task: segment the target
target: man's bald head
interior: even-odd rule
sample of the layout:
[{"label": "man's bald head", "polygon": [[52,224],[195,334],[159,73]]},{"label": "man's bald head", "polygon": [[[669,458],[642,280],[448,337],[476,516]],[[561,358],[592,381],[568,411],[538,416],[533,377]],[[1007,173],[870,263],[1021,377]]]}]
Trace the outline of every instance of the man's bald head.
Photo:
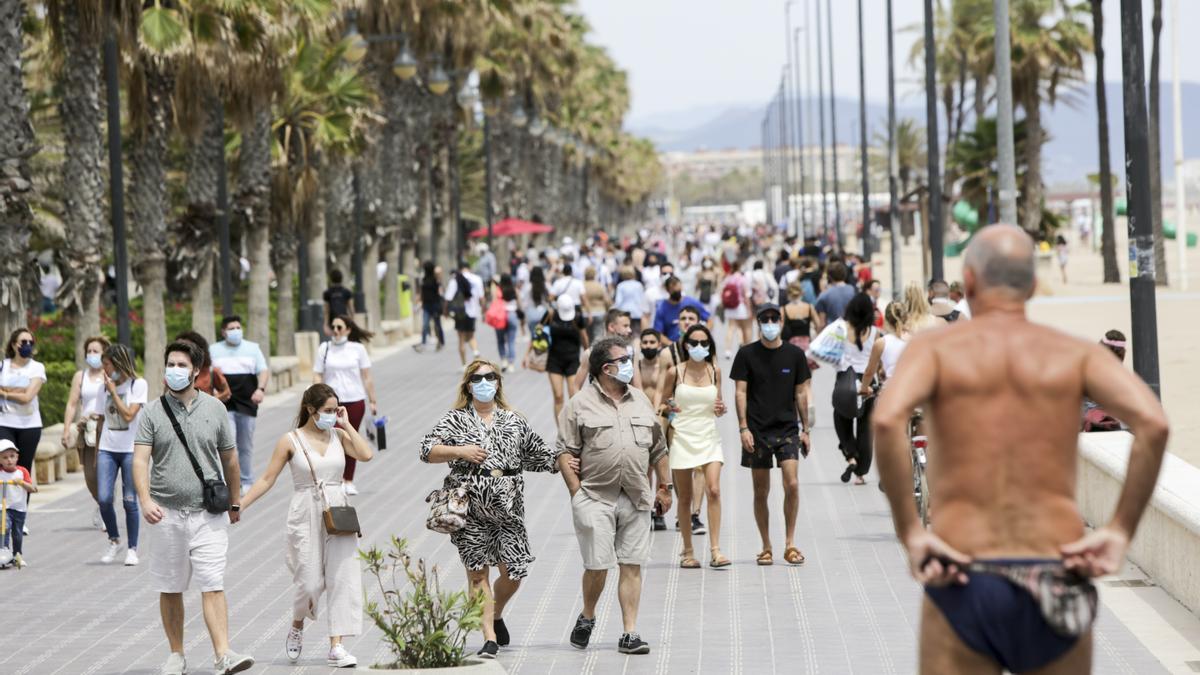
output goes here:
[{"label": "man's bald head", "polygon": [[1032,296],[1036,284],[1035,263],[1035,246],[1031,237],[1022,229],[1014,225],[1003,225],[997,224],[982,229],[972,240],[966,250],[964,258],[964,277],[968,297],[995,291],[1001,292],[1026,300]]}]

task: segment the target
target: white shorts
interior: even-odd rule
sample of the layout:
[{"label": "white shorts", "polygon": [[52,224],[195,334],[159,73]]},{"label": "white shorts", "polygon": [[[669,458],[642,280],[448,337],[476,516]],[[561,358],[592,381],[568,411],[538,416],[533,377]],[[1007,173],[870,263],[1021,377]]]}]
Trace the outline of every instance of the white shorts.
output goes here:
[{"label": "white shorts", "polygon": [[150,544],[150,568],[153,590],[162,593],[182,593],[188,590],[191,578],[195,576],[201,592],[223,591],[228,544],[228,517],[226,513],[214,514],[203,511],[183,511],[163,507],[164,517],[159,523],[146,526],[146,534]]}]

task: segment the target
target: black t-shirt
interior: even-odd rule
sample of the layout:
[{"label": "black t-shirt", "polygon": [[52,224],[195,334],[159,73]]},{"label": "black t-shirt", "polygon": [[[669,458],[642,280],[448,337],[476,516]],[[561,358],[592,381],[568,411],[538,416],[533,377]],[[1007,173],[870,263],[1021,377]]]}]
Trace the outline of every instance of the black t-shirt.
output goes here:
[{"label": "black t-shirt", "polygon": [[323,296],[324,301],[329,304],[330,316],[331,320],[339,316],[348,315],[348,311],[350,302],[353,298],[353,292],[341,285],[336,285],[330,287],[324,291]]},{"label": "black t-shirt", "polygon": [[435,312],[440,310],[442,298],[439,290],[437,278],[431,275],[423,278],[420,287],[420,295],[422,304],[428,311]]},{"label": "black t-shirt", "polygon": [[804,351],[785,341],[778,349],[768,349],[759,341],[740,347],[733,362],[730,374],[730,379],[747,382],[747,426],[756,434],[783,434],[797,430],[797,416],[795,402],[795,387],[809,380],[811,376]]},{"label": "black t-shirt", "polygon": [[582,346],[581,336],[586,327],[586,322],[578,312],[571,322],[562,321],[555,316],[546,322],[550,330],[550,346],[549,351],[552,357],[560,360],[579,359],[581,354]]}]

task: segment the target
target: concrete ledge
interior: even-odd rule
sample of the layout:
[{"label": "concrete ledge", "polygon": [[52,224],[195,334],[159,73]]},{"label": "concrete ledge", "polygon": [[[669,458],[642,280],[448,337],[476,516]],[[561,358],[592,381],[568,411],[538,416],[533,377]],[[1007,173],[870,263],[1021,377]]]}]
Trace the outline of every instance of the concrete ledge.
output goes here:
[{"label": "concrete ledge", "polygon": [[35,453],[35,482],[40,485],[53,483],[66,477],[67,471],[67,449],[63,447],[60,441],[63,428],[61,423],[43,429],[42,436]]},{"label": "concrete ledge", "polygon": [[412,334],[412,321],[400,320],[382,321],[380,331],[384,339],[383,343],[387,345],[393,345],[408,337]]},{"label": "concrete ledge", "polygon": [[[1129,558],[1160,586],[1192,612],[1200,614],[1200,480],[1200,469],[1167,452],[1157,486],[1129,550]],[[1105,524],[1113,514],[1128,464],[1132,435],[1125,431],[1080,434],[1078,464],[1079,472],[1077,490],[1080,507],[1086,521],[1093,526]]]},{"label": "concrete ledge", "polygon": [[272,356],[269,360],[269,366],[271,374],[271,378],[268,388],[270,394],[289,389],[300,381],[300,359],[296,356]]}]

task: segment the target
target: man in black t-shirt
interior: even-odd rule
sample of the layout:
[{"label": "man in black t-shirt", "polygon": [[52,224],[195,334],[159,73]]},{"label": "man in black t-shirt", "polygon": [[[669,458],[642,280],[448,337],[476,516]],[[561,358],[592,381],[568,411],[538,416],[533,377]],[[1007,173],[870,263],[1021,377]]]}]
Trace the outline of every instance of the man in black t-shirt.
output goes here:
[{"label": "man in black t-shirt", "polygon": [[340,270],[334,269],[329,271],[329,278],[332,285],[323,292],[324,308],[324,326],[327,334],[331,333],[330,326],[333,319],[342,316],[354,317],[354,293],[342,285],[343,276]]},{"label": "man in black t-shirt", "polygon": [[804,556],[793,543],[798,512],[798,461],[801,455],[807,457],[809,449],[808,401],[811,376],[804,351],[781,340],[782,314],[778,304],[767,303],[758,307],[756,314],[762,339],[739,348],[729,375],[736,383],[736,406],[743,452],[741,465],[752,470],[755,519],[764,548],[757,558],[758,565],[773,565],[769,525],[768,497],[770,485],[770,471],[775,465],[782,469],[784,490],[785,544],[784,560],[790,564],[804,563]]}]

